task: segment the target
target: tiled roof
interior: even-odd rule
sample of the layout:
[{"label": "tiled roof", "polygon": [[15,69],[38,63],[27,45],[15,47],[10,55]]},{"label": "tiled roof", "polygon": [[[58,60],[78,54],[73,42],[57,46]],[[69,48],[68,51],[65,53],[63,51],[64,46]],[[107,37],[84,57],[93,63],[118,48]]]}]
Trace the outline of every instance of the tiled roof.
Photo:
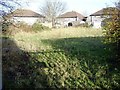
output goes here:
[{"label": "tiled roof", "polygon": [[91,16],[95,16],[108,15],[118,14],[119,13],[120,15],[120,9],[119,9],[115,7],[106,7],[108,8],[104,8],[90,15]]},{"label": "tiled roof", "polygon": [[42,15],[35,12],[31,10],[23,9],[18,9],[9,14],[10,15],[16,17],[44,17],[42,18],[46,17]]},{"label": "tiled roof", "polygon": [[67,12],[59,16],[58,18],[74,18],[79,17],[77,18],[83,19],[85,17],[79,13],[75,11],[70,11],[72,12]]}]

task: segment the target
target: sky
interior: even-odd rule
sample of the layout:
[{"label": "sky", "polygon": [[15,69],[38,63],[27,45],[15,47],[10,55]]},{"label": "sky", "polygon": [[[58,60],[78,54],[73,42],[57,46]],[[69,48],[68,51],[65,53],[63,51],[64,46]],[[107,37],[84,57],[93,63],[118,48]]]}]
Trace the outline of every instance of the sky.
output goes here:
[{"label": "sky", "polygon": [[[65,3],[66,3],[66,8],[67,6],[66,12],[69,11],[76,11],[82,14],[83,15],[87,16],[103,8],[108,7],[114,6],[114,3],[118,0],[58,0]],[[34,10],[32,11],[40,12],[39,8],[44,5],[45,0],[23,0],[21,1],[27,2],[27,6],[26,4],[22,6],[22,8],[29,9]],[[51,1],[56,1],[54,0],[48,0]]]}]

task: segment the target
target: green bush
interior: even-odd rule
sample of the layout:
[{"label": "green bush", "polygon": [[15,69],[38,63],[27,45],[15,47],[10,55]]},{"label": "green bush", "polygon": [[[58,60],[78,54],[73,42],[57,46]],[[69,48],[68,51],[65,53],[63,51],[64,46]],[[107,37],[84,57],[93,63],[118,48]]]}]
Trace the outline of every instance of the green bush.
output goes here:
[{"label": "green bush", "polygon": [[[110,17],[109,15],[110,18],[105,19],[104,22],[103,29],[105,30],[104,35],[105,33],[105,43],[113,44],[114,48],[115,46],[116,53],[115,51],[116,54],[114,58],[119,61],[120,61],[120,56],[119,58],[120,54],[119,55],[120,49],[119,50],[120,45],[120,11],[118,11],[117,9],[112,12],[113,13]],[[109,12],[108,10],[106,13]]]},{"label": "green bush", "polygon": [[43,24],[37,22],[32,25],[32,30],[36,32],[46,30],[50,30],[50,28],[42,25]]}]

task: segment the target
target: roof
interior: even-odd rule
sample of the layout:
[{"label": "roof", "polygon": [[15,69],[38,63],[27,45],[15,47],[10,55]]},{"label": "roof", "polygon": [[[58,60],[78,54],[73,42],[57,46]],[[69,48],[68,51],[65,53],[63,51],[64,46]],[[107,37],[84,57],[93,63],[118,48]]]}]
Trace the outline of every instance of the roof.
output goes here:
[{"label": "roof", "polygon": [[79,17],[77,18],[83,19],[85,17],[79,13],[75,11],[70,11],[72,12],[67,12],[59,16],[58,18],[74,18]]},{"label": "roof", "polygon": [[31,10],[23,9],[18,9],[9,14],[10,15],[16,17],[41,17],[45,18],[46,17],[42,15]]},{"label": "roof", "polygon": [[120,13],[120,9],[119,9],[115,7],[106,7],[108,8],[104,8],[90,15],[91,16],[96,16],[107,15],[111,15],[115,14],[116,11],[116,14]]}]

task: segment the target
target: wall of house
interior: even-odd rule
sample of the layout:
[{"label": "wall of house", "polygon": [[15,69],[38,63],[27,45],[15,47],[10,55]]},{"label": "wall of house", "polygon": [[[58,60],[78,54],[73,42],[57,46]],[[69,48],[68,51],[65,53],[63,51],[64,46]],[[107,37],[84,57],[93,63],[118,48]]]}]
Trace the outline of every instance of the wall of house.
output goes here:
[{"label": "wall of house", "polygon": [[30,17],[15,17],[13,18],[15,22],[21,22],[22,21],[30,25],[32,25],[40,18]]},{"label": "wall of house", "polygon": [[68,23],[73,22],[76,24],[75,22],[79,23],[83,20],[81,20],[77,18],[77,20],[76,22],[76,18],[61,18],[57,19],[57,24],[61,26],[62,27],[67,27],[68,25]]},{"label": "wall of house", "polygon": [[91,23],[92,23],[94,28],[101,28],[101,23],[105,18],[100,17],[102,16],[92,16],[92,18]]}]

